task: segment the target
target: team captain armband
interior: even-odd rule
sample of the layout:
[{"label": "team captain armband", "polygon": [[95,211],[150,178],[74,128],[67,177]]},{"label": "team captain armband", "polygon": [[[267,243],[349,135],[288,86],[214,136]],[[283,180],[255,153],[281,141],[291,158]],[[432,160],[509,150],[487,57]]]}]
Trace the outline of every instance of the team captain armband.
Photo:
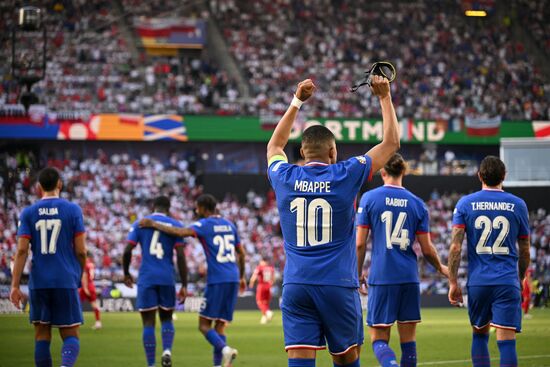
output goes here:
[{"label": "team captain armband", "polygon": [[268,167],[272,165],[271,164],[277,161],[284,161],[286,163],[288,162],[287,158],[285,156],[281,155],[273,155],[268,161]]}]

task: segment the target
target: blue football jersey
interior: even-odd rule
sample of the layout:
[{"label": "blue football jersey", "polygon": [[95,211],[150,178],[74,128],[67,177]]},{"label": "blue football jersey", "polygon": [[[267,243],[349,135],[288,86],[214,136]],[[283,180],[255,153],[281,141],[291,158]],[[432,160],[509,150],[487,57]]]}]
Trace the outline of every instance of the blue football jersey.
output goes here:
[{"label": "blue football jersey", "polygon": [[467,240],[468,266],[468,285],[475,286],[504,285],[513,285],[519,287],[517,238],[528,237],[530,232],[527,207],[524,201],[516,196],[501,190],[484,189],[463,197],[457,203],[453,216],[453,226],[465,228]]},{"label": "blue football jersey", "polygon": [[82,270],[74,252],[74,238],[85,232],[82,211],[79,206],[64,199],[52,197],[47,197],[26,208],[21,212],[18,236],[29,238],[32,252],[32,263],[29,282],[29,289],[66,288],[79,288]]},{"label": "blue football jersey", "polygon": [[414,283],[419,283],[417,264],[417,257],[412,248],[417,234],[429,233],[429,215],[425,203],[409,191],[399,186],[385,185],[367,192],[362,196],[358,210],[357,219],[357,225],[370,228],[372,240],[372,256],[368,279],[368,283],[372,285],[380,285]]},{"label": "blue football jersey", "polygon": [[[140,244],[142,252],[142,262],[139,270],[138,285],[174,285],[175,283],[173,256],[174,248],[178,246],[183,246],[185,241],[180,237],[170,236],[160,231],[150,228],[139,228],[139,221],[136,221],[131,228],[127,238],[128,242],[134,245]],[[146,217],[163,224],[175,227],[183,227],[183,225],[178,221],[161,213],[154,213]]]},{"label": "blue football jersey", "polygon": [[275,160],[269,165],[268,176],[276,196],[286,255],[286,262],[284,272],[284,284],[294,283],[320,285],[330,285],[348,287],[358,287],[357,264],[355,249],[354,207],[356,196],[362,185],[371,175],[371,158],[364,154],[332,165],[312,161],[304,166],[290,164],[283,160]]},{"label": "blue football jersey", "polygon": [[239,237],[236,228],[234,224],[218,215],[214,215],[207,218],[203,218],[194,223],[190,226],[203,247],[207,262],[207,284],[230,283],[239,282],[239,270],[236,261],[236,255],[235,248],[241,246]]}]

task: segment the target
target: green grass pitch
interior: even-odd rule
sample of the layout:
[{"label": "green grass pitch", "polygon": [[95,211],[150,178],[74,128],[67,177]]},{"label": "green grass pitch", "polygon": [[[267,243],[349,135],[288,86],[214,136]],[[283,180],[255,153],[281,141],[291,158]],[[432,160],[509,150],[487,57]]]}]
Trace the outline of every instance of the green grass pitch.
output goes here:
[{"label": "green grass pitch", "polygon": [[[81,328],[81,352],[76,366],[83,367],[142,367],[146,365],[141,342],[141,322],[137,313],[102,313],[104,328],[98,331],[91,330],[93,314],[85,313],[86,324]],[[423,309],[423,321],[417,329],[418,366],[470,366],[469,355],[471,333],[468,323],[466,309]],[[283,348],[283,339],[280,313],[276,312],[272,323],[268,325],[259,325],[260,312],[240,311],[235,313],[235,320],[227,330],[229,343],[240,351],[234,366],[259,366],[263,367],[286,366],[286,354]],[[26,315],[0,315],[0,367],[33,366],[33,332]],[[211,348],[198,331],[196,314],[177,313],[178,318],[175,322],[176,332],[173,354],[173,367],[190,366],[212,366]],[[518,337],[519,364],[523,367],[532,366],[550,366],[550,310],[533,310],[533,318],[523,322],[523,332]],[[368,343],[361,354],[361,365],[368,367],[378,366]],[[60,366],[60,339],[55,331],[52,346],[53,366]],[[331,367],[332,363],[326,350],[318,353],[317,366]],[[494,365],[498,365],[498,352],[494,333],[490,340],[490,350]],[[159,363],[161,349],[160,332],[157,324],[157,367]],[[398,339],[394,333],[391,343],[399,358],[400,354]]]}]

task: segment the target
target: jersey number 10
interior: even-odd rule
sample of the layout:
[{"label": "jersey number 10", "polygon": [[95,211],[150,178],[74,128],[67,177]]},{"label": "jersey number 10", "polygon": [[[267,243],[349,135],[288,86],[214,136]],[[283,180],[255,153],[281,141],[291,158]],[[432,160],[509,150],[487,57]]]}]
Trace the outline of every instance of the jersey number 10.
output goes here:
[{"label": "jersey number 10", "polygon": [[[329,243],[332,239],[332,207],[325,199],[319,198],[314,199],[308,204],[306,198],[298,197],[293,200],[290,204],[290,210],[292,213],[296,212],[296,243],[298,247],[303,247],[307,245],[314,246]],[[321,224],[321,232],[318,231],[319,217]]]}]

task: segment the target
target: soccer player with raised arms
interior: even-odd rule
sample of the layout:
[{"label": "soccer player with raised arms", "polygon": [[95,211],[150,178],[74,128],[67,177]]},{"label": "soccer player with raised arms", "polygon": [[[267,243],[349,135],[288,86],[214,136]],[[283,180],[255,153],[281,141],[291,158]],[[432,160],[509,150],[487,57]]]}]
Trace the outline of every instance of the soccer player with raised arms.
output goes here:
[{"label": "soccer player with raised arms", "polygon": [[[180,302],[185,301],[187,284],[187,269],[184,251],[184,242],[182,238],[177,236],[171,236],[149,228],[140,228],[137,220],[131,228],[127,238],[128,243],[124,251],[123,258],[124,282],[129,287],[133,287],[133,280],[129,270],[133,250],[138,243],[141,247],[142,260],[138,278],[137,307],[142,317],[143,329],[142,339],[148,366],[155,366],[156,341],[155,334],[155,321],[157,309],[161,323],[161,334],[163,350],[161,361],[163,367],[172,367],[172,349],[175,333],[172,317],[173,311],[176,305],[176,295],[173,256],[174,250],[176,251],[177,263],[182,285],[178,295]],[[169,198],[165,196],[159,196],[153,201],[154,213],[145,218],[156,221],[175,228],[182,227],[181,223],[169,216],[170,204]]]},{"label": "soccer player with raised arms", "polygon": [[[380,172],[385,186],[366,192],[361,199],[357,216],[357,247],[358,273],[360,280],[364,282],[362,272],[366,251],[366,241],[370,231],[372,235],[372,257],[368,280],[368,295],[367,324],[370,328],[371,341],[374,353],[382,367],[398,366],[405,367],[416,367],[416,323],[421,321],[419,280],[416,253],[412,250],[416,238],[424,256],[442,275],[448,276],[447,267],[442,265],[435,249],[431,242],[429,232],[429,214],[424,202],[403,187],[402,180],[406,170],[406,164],[402,156],[396,152],[389,160]],[[402,353],[401,362],[397,363],[395,354],[388,344],[392,325],[397,321]]]},{"label": "soccer player with raised arms", "polygon": [[83,320],[78,290],[86,260],[85,231],[81,207],[59,197],[63,185],[57,169],[48,167],[42,170],[38,176],[39,187],[42,192],[42,199],[22,211],[18,231],[18,246],[14,265],[10,300],[19,308],[24,295],[20,292],[20,280],[30,247],[32,254],[32,263],[29,281],[30,311],[30,320],[35,330],[35,349],[34,358],[36,367],[52,367],[52,360],[50,352],[51,328],[57,327],[63,341],[61,367],[71,367],[75,365],[80,349],[79,328]]},{"label": "soccer player with raised arms", "polygon": [[199,314],[199,330],[213,347],[213,366],[220,366],[229,367],[238,354],[237,350],[227,345],[225,329],[228,323],[232,321],[235,306],[239,290],[244,291],[246,284],[244,275],[245,253],[234,224],[216,213],[217,200],[211,195],[203,194],[196,199],[196,213],[200,219],[188,228],[169,227],[151,219],[142,220],[139,226],[153,228],[173,236],[179,236],[183,237],[194,236],[201,242],[205,253],[208,268],[207,273],[207,284],[204,303]]},{"label": "soccer player with raised arms", "polygon": [[482,190],[463,197],[459,200],[454,211],[452,237],[448,263],[449,271],[449,300],[452,305],[458,305],[463,302],[462,293],[457,281],[464,236],[467,235],[468,271],[468,310],[473,332],[471,355],[473,367],[490,366],[490,359],[488,345],[490,326],[495,327],[498,348],[500,352],[500,366],[512,367],[517,366],[516,333],[521,331],[521,286],[530,262],[530,233],[527,206],[523,200],[501,189],[506,173],[505,164],[496,156],[487,156],[480,164],[478,176],[482,184]]},{"label": "soccer player with raised arms", "polygon": [[309,127],[303,132],[300,152],[305,161],[304,167],[288,163],[284,149],[288,141],[292,126],[301,106],[314,92],[315,86],[309,78],[299,83],[294,98],[286,112],[279,122],[267,146],[268,176],[276,195],[286,255],[282,301],[283,324],[285,345],[288,355],[288,367],[315,367],[316,350],[325,349],[327,343],[335,366],[356,367],[360,365],[359,358],[360,346],[363,342],[363,329],[360,299],[358,291],[357,262],[355,251],[354,202],[360,187],[399,149],[399,137],[397,120],[391,98],[389,81],[379,76],[373,76],[371,90],[379,99],[382,111],[384,132],[383,141],[364,154],[338,163],[335,138],[331,131],[320,125]]}]

